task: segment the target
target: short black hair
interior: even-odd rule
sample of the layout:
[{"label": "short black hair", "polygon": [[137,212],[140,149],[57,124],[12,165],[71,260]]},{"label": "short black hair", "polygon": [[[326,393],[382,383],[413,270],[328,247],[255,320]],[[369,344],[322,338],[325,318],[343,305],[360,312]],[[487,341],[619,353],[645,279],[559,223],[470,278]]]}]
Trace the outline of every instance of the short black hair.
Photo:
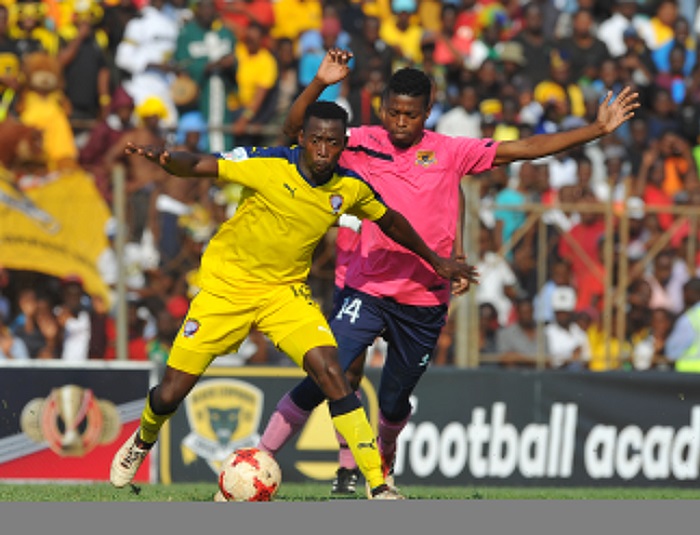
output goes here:
[{"label": "short black hair", "polygon": [[316,101],[307,107],[304,116],[303,125],[304,129],[307,127],[309,119],[312,117],[329,120],[338,120],[342,121],[344,129],[347,128],[348,120],[348,113],[344,108],[334,102],[326,101]]},{"label": "short black hair", "polygon": [[391,92],[396,95],[403,95],[413,97],[418,97],[423,96],[426,108],[430,102],[432,93],[433,85],[429,76],[421,70],[410,67],[405,67],[396,71],[391,77],[385,90],[385,100]]}]

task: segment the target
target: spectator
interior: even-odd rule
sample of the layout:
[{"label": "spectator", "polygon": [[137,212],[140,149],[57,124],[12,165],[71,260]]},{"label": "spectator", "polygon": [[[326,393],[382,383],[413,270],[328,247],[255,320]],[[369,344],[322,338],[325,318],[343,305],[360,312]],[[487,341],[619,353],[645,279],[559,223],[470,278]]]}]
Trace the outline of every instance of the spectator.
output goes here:
[{"label": "spectator", "polygon": [[491,363],[496,362],[498,352],[497,349],[496,334],[500,327],[497,310],[493,304],[489,302],[481,302],[478,307],[479,313],[479,353],[482,363]]},{"label": "spectator", "polygon": [[665,344],[665,353],[669,360],[674,362],[675,370],[679,372],[689,372],[696,373],[700,372],[700,346],[698,342],[700,338],[700,279],[694,276],[684,284],[683,291],[684,306],[682,312],[675,322]]},{"label": "spectator", "polygon": [[676,47],[684,52],[681,63],[678,68],[682,76],[686,77],[691,74],[697,62],[698,44],[695,36],[691,34],[690,24],[686,18],[682,17],[678,17],[675,22],[673,28],[673,38],[666,44],[656,49],[652,54],[652,58],[659,72],[667,72],[671,71],[671,53]]},{"label": "spectator", "polygon": [[554,105],[558,115],[555,124],[559,122],[569,115],[577,117],[583,117],[585,113],[584,96],[580,86],[575,83],[571,73],[570,59],[555,50],[548,58],[549,72],[534,88],[534,99],[546,109],[548,105]]},{"label": "spectator", "polygon": [[575,308],[577,300],[576,292],[573,287],[564,286],[555,289],[552,293],[552,299],[551,304],[555,317],[554,321],[548,324],[544,328],[547,349],[550,360],[549,364],[551,368],[556,369],[581,370],[586,368],[591,356],[590,347],[587,335],[575,321]]},{"label": "spectator", "polygon": [[[500,66],[503,77],[518,90],[519,94],[527,93],[527,90],[531,90],[531,83],[526,74],[527,60],[524,55],[522,45],[514,41],[499,42],[496,48],[496,61]],[[521,100],[521,105],[525,103]]]},{"label": "spectator", "polygon": [[9,36],[9,11],[5,5],[0,4],[0,122],[4,120],[13,109],[13,105],[17,91],[19,87],[20,53],[16,40]]},{"label": "spectator", "polygon": [[[562,235],[558,247],[558,257],[570,261],[572,268],[573,286],[579,289],[579,293],[585,289],[585,295],[579,295],[578,308],[600,307],[599,297],[603,292],[604,269],[600,261],[599,250],[601,237],[605,231],[605,223],[600,212],[586,210],[582,212],[580,222],[575,224],[568,233]],[[580,203],[595,207],[597,200],[591,191],[586,191],[581,199]]]},{"label": "spectator", "polygon": [[[245,38],[246,32],[251,24],[258,24],[263,30],[264,35],[268,35],[276,21],[274,8],[272,0],[216,0],[215,6],[217,11],[221,16],[224,23],[236,36],[237,40],[241,41]],[[301,13],[295,13],[296,17]]]},{"label": "spectator", "polygon": [[[135,361],[145,361],[149,360],[148,354],[146,349],[147,341],[144,335],[147,322],[151,320],[149,311],[143,304],[138,294],[130,292],[127,296],[127,359]],[[116,349],[116,326],[114,321],[110,321],[108,325],[107,340],[108,338],[108,346],[104,356],[104,360],[113,360],[117,358]]]},{"label": "spectator", "polygon": [[669,59],[668,69],[659,71],[654,80],[655,86],[667,90],[676,106],[682,105],[686,99],[686,76],[683,71],[687,56],[687,51],[685,47],[680,45],[675,45],[670,50],[668,55]]},{"label": "spectator", "polygon": [[653,369],[666,370],[671,362],[666,356],[665,346],[674,324],[675,320],[675,315],[667,309],[658,308],[650,310],[650,324],[648,329],[639,332],[636,340],[633,340],[632,357],[632,365],[635,370],[642,371]]},{"label": "spectator", "polygon": [[276,0],[272,4],[274,19],[274,24],[270,31],[271,37],[275,39],[289,39],[296,43],[300,35],[309,30],[320,28],[322,16],[322,2],[306,0]]},{"label": "spectator", "polygon": [[476,70],[487,56],[486,46],[477,39],[477,34],[465,24],[457,27],[458,8],[454,4],[443,3],[440,20],[440,30],[436,32],[427,32],[423,39],[434,44],[435,48],[434,57],[437,64],[444,66],[447,70],[449,78],[453,82],[458,80],[460,70],[466,68],[470,70]]},{"label": "spectator", "polygon": [[267,145],[285,144],[287,140],[282,131],[282,125],[292,103],[299,93],[300,89],[298,65],[299,65],[298,59],[295,52],[295,42],[290,39],[285,37],[276,40],[274,54],[277,62],[278,74],[278,95],[276,108],[274,114],[270,120],[270,124],[279,127],[279,134],[270,137],[270,141]]},{"label": "spectator", "polygon": [[476,289],[476,299],[479,304],[488,303],[496,309],[498,325],[503,326],[510,324],[513,305],[512,300],[517,296],[517,280],[510,265],[506,259],[496,251],[494,233],[495,232],[482,224],[479,236],[479,258],[476,264],[480,277],[480,282]]},{"label": "spectator", "polygon": [[691,276],[682,260],[678,259],[671,250],[666,249],[657,254],[653,262],[651,270],[646,275],[646,279],[651,286],[652,293],[649,305],[652,308],[665,308],[676,314],[683,312],[684,302],[684,286]]},{"label": "spectator", "polygon": [[93,175],[96,185],[106,202],[112,203],[112,181],[108,169],[105,165],[104,158],[109,149],[119,140],[124,133],[134,128],[133,114],[134,110],[134,101],[120,85],[112,95],[107,116],[99,120],[92,129],[84,146],[79,151],[79,163],[85,170]]},{"label": "spectator", "polygon": [[[301,45],[301,51],[299,61],[299,83],[301,88],[306,87],[313,79],[327,51],[333,48],[346,48],[339,44],[342,37],[346,42],[350,37],[342,35],[342,28],[340,20],[336,15],[326,15],[323,19],[320,30],[310,30],[301,36],[304,41]],[[325,100],[338,103],[345,103],[349,92],[349,79],[347,78],[340,83],[332,85],[325,89],[319,97],[319,100]],[[349,64],[354,69],[354,58]]]},{"label": "spectator", "polygon": [[624,54],[628,51],[628,45],[625,41],[624,34],[627,29],[634,29],[636,33],[643,35],[646,38],[650,31],[649,22],[647,17],[639,11],[639,2],[636,0],[613,0],[612,15],[598,26],[598,36],[606,45],[611,56],[618,57]]},{"label": "spectator", "polygon": [[259,145],[260,135],[260,129],[273,115],[276,108],[276,90],[278,77],[277,62],[271,51],[264,44],[267,33],[265,27],[254,22],[248,25],[243,39],[236,44],[235,52],[237,64],[236,78],[237,90],[235,97],[229,103],[233,111],[233,131],[236,145]]},{"label": "spectator", "polygon": [[539,2],[529,2],[523,7],[524,21],[524,25],[522,29],[512,40],[522,46],[523,50],[523,54],[528,67],[527,74],[530,82],[535,86],[547,78],[550,74],[548,61],[543,61],[543,58],[550,58],[551,54],[554,49],[554,44],[552,40],[545,35],[544,31],[542,7]]},{"label": "spectator", "polygon": [[129,78],[123,82],[124,87],[139,107],[147,98],[156,97],[161,101],[167,111],[162,119],[165,126],[174,127],[177,122],[177,111],[171,95],[170,86],[174,78],[174,67],[169,63],[175,51],[179,30],[177,23],[165,13],[166,0],[151,0],[149,4],[140,9],[140,16],[129,21],[124,29],[124,37],[116,48],[115,65],[128,73]]},{"label": "spectator", "polygon": [[362,24],[362,32],[352,37],[348,47],[353,53],[354,66],[349,75],[349,88],[351,95],[359,93],[365,86],[372,71],[377,70],[381,72],[384,79],[388,80],[392,72],[392,67],[394,59],[394,50],[384,41],[380,37],[380,20],[375,17],[365,17]]},{"label": "spectator", "polygon": [[[205,181],[192,180],[168,174],[158,174],[158,179],[154,185],[153,195],[155,199],[155,219],[151,221],[151,227],[158,250],[160,259],[160,266],[165,265],[177,256],[182,246],[185,230],[181,222],[181,218],[192,214],[195,204],[202,198],[206,198],[210,184]],[[184,150],[195,153],[200,152],[207,152],[206,145],[201,141],[205,138],[207,131],[207,125],[202,116],[197,112],[191,112],[182,116],[178,128],[177,143],[173,150]]]},{"label": "spectator", "polygon": [[186,313],[188,305],[187,300],[184,301],[184,308],[182,301],[178,298],[173,298],[168,302],[168,306],[160,308],[156,315],[156,336],[150,339],[146,345],[146,352],[148,359],[156,364],[161,372],[164,369],[172,343],[180,327],[183,318]]},{"label": "spectator", "polygon": [[65,78],[65,92],[71,104],[71,120],[91,121],[108,114],[111,99],[110,74],[106,53],[107,39],[106,34],[98,28],[102,18],[102,9],[96,9],[96,4],[88,3],[84,5],[75,4],[72,25],[61,33],[64,37],[58,56]]},{"label": "spectator", "polygon": [[111,74],[111,78],[115,86],[120,85],[128,75],[128,73],[118,68],[115,64],[116,51],[123,38],[125,29],[128,23],[139,15],[139,10],[134,1],[135,0],[116,0],[115,3],[105,3],[102,26],[107,36],[107,50]]},{"label": "spectator", "polygon": [[0,361],[15,360],[28,360],[30,357],[29,352],[25,343],[22,339],[14,335],[11,330],[4,321],[0,318]]},{"label": "spectator", "polygon": [[567,37],[558,42],[557,46],[570,61],[570,71],[571,80],[577,83],[580,82],[584,84],[596,78],[598,69],[602,62],[610,56],[606,45],[595,35],[593,14],[586,10],[578,10],[573,17],[573,32],[571,37]]},{"label": "spectator", "polygon": [[394,50],[396,58],[393,67],[393,71],[403,66],[412,66],[422,63],[422,54],[421,45],[423,41],[424,33],[422,28],[413,17],[417,10],[417,0],[391,0],[392,17],[382,22],[380,29],[380,38]]},{"label": "spectator", "polygon": [[459,94],[459,100],[456,106],[444,113],[438,120],[436,126],[435,131],[442,134],[455,137],[460,136],[478,138],[482,136],[481,128],[482,116],[479,109],[479,98],[476,88],[470,84],[466,84],[461,87]]},{"label": "spectator", "polygon": [[650,139],[659,139],[666,131],[675,132],[680,131],[682,125],[679,118],[676,113],[676,106],[670,93],[667,89],[660,87],[654,86],[651,109],[647,115],[647,120],[649,127],[649,135]]},{"label": "spectator", "polygon": [[148,226],[148,218],[154,187],[161,177],[158,170],[154,170],[140,158],[128,158],[124,156],[124,149],[129,142],[145,144],[155,146],[163,146],[165,142],[161,127],[161,122],[167,115],[168,111],[166,105],[156,97],[150,97],[136,107],[136,115],[139,122],[137,127],[124,133],[115,144],[111,146],[105,155],[104,160],[105,167],[111,173],[116,164],[126,164],[126,183],[128,234],[128,241],[140,243]]},{"label": "spectator", "polygon": [[626,47],[626,51],[621,55],[612,57],[618,60],[618,65],[621,70],[620,74],[620,78],[626,82],[636,85],[639,89],[641,101],[648,106],[651,101],[650,93],[653,86],[653,81],[656,74],[656,69],[651,54],[645,42],[639,35],[635,29],[632,27],[624,31],[623,37]]},{"label": "spectator", "polygon": [[184,25],[191,21],[194,15],[190,5],[188,5],[188,0],[168,0],[164,8],[164,13],[169,17],[177,24],[178,28],[182,29]]},{"label": "spectator", "polygon": [[17,300],[19,309],[19,313],[11,324],[11,328],[14,336],[22,340],[27,349],[29,358],[36,359],[51,359],[56,358],[59,347],[59,326],[51,311],[48,299],[38,297],[36,291],[32,286],[20,290]]},{"label": "spectator", "polygon": [[84,302],[86,296],[81,278],[75,277],[67,277],[62,280],[62,299],[55,312],[58,323],[62,330],[63,338],[62,343],[61,360],[68,362],[83,362],[88,360],[92,326],[91,315]]},{"label": "spectator", "polygon": [[186,23],[179,33],[174,58],[176,63],[195,83],[199,89],[197,97],[197,108],[204,118],[210,132],[201,150],[211,152],[223,152],[231,147],[233,142],[231,135],[223,130],[231,121],[232,113],[227,106],[227,95],[232,91],[235,81],[235,61],[234,48],[237,40],[231,30],[222,26],[217,14],[214,0],[196,0],[193,6],[194,12],[193,20]]},{"label": "spectator", "polygon": [[387,82],[382,70],[378,68],[374,68],[370,70],[364,86],[358,90],[350,93],[349,98],[352,119],[348,122],[350,126],[369,125],[376,125],[381,124],[380,113],[381,101]]},{"label": "spectator", "polygon": [[674,37],[674,27],[679,15],[678,10],[677,0],[659,0],[654,7],[654,15],[650,18],[649,29],[649,33],[645,37],[648,46],[653,53],[672,42]]},{"label": "spectator", "polygon": [[650,148],[650,140],[648,136],[648,126],[643,118],[636,117],[629,121],[629,127],[630,135],[628,143],[626,145],[628,160],[630,164],[630,174],[634,177],[638,177],[641,167],[644,153]]},{"label": "spectator", "polygon": [[[522,366],[531,367],[536,365],[539,352],[537,337],[537,324],[534,318],[534,310],[532,300],[525,298],[518,298],[515,303],[516,317],[516,322],[499,329],[496,334],[496,350],[499,356],[499,363],[503,366],[509,368]],[[547,349],[542,347],[542,354],[546,355]]]},{"label": "spectator", "polygon": [[552,294],[556,288],[566,286],[571,286],[572,280],[571,265],[567,260],[559,259],[554,261],[551,267],[551,274],[547,281],[543,284],[533,302],[534,308],[534,317],[537,322],[549,323],[554,321],[554,311],[552,307]]},{"label": "spectator", "polygon": [[610,325],[612,332],[607,335],[602,321],[603,315],[596,309],[590,307],[575,313],[576,321],[587,336],[590,349],[590,357],[587,368],[592,371],[598,372],[623,369],[629,369],[629,362],[631,358],[632,346],[628,339],[618,333],[615,320],[618,316],[617,307],[613,307],[611,314],[613,321]]},{"label": "spectator", "polygon": [[21,59],[28,54],[42,51],[54,57],[58,54],[59,44],[58,34],[48,29],[45,24],[47,11],[46,4],[40,1],[29,0],[15,3],[16,15],[15,25],[11,29],[11,37],[16,40]]}]

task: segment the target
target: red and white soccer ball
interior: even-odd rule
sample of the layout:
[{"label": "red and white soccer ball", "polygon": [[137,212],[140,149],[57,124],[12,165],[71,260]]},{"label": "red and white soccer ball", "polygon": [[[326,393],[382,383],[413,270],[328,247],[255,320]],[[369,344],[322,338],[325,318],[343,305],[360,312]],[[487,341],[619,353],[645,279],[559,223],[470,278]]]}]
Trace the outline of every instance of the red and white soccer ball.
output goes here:
[{"label": "red and white soccer ball", "polygon": [[278,464],[270,454],[256,448],[250,447],[236,450],[224,460],[219,476],[219,488],[226,501],[251,502],[258,502],[271,501],[278,490],[281,482],[281,470]]}]

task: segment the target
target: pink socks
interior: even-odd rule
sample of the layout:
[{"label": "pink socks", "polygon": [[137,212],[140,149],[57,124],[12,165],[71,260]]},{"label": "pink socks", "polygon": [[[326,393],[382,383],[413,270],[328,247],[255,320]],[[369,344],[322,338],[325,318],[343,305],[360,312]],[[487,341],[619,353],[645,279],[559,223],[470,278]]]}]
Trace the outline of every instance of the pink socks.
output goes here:
[{"label": "pink socks", "polygon": [[310,412],[301,409],[292,401],[288,392],[279,401],[260,439],[258,447],[274,456],[286,443],[293,436],[302,428],[308,419]]}]

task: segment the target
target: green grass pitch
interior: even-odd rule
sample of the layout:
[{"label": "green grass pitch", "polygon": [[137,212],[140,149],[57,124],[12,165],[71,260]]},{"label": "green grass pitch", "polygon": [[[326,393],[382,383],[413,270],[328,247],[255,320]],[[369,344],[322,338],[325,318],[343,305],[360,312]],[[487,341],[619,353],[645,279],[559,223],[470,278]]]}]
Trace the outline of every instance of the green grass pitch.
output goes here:
[{"label": "green grass pitch", "polygon": [[[128,487],[116,489],[107,483],[83,484],[37,484],[0,483],[0,502],[210,502],[217,489],[215,483],[182,483],[167,485],[154,484],[138,485],[136,490]],[[700,499],[700,489],[656,488],[553,488],[531,487],[526,488],[504,487],[460,487],[406,486],[401,488],[402,493],[410,499],[419,500],[696,500]],[[299,502],[319,502],[331,500],[348,499],[365,500],[364,495],[359,492],[355,498],[334,498],[329,495],[329,483],[283,483],[274,501]]]}]

